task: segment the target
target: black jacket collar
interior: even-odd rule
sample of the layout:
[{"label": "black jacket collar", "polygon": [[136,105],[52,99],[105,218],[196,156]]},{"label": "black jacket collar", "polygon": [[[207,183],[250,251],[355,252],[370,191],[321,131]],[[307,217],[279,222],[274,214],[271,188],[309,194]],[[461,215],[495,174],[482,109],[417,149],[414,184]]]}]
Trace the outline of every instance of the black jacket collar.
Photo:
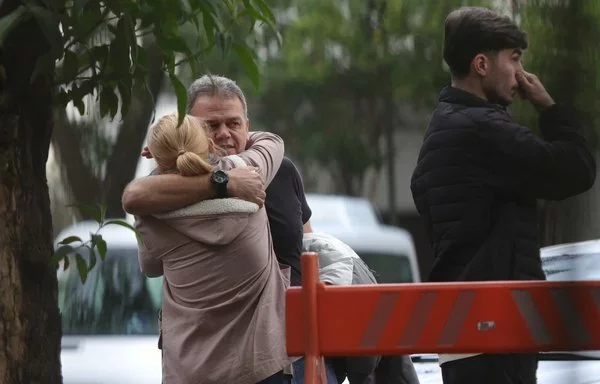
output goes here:
[{"label": "black jacket collar", "polygon": [[507,110],[502,106],[498,104],[491,103],[486,100],[479,97],[469,92],[450,86],[446,86],[441,92],[439,98],[439,102],[445,102],[453,104],[457,104],[462,105],[468,107],[483,107],[499,109],[505,111]]}]

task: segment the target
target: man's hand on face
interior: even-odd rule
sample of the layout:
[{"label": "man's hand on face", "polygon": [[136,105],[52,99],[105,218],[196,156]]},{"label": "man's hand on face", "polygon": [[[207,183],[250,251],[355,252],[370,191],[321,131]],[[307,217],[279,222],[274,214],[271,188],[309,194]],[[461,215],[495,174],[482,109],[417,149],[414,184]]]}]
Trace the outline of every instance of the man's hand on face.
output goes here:
[{"label": "man's hand on face", "polygon": [[551,106],[555,103],[537,76],[533,74],[524,71],[516,73],[516,78],[519,84],[520,90],[523,97],[531,102],[535,108],[539,111]]},{"label": "man's hand on face", "polygon": [[228,193],[230,196],[255,203],[262,207],[266,196],[264,183],[258,171],[255,167],[242,167],[232,169],[227,172],[229,180],[227,186]]}]

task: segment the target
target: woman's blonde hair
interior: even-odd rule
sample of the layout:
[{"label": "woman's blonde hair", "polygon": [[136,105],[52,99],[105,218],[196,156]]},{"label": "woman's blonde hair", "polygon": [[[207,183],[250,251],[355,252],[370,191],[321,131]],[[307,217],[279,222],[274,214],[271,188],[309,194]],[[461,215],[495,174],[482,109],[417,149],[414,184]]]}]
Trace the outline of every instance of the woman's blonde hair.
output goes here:
[{"label": "woman's blonde hair", "polygon": [[185,176],[193,176],[211,172],[213,168],[207,161],[211,147],[210,140],[207,136],[205,122],[193,116],[186,115],[181,125],[178,126],[178,117],[175,113],[163,117],[152,127],[148,140],[148,149],[157,163],[161,172],[177,172]]}]

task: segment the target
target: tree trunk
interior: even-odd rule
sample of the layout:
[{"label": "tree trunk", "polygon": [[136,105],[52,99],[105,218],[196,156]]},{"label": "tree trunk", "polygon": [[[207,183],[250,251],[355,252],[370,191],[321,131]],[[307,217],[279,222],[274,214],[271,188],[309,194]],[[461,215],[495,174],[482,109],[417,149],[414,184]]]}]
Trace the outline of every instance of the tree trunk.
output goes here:
[{"label": "tree trunk", "polygon": [[[49,265],[52,253],[52,227],[45,170],[52,128],[52,81],[53,69],[31,84],[30,79],[37,58],[47,51],[45,37],[35,23],[30,19],[12,31],[6,39],[0,62],[3,72],[0,99],[0,226],[0,326],[0,384],[56,384],[61,382],[60,365],[60,350],[61,326],[57,300],[57,287],[56,270]],[[0,17],[7,15],[22,3],[15,0],[5,0],[0,5]]]}]

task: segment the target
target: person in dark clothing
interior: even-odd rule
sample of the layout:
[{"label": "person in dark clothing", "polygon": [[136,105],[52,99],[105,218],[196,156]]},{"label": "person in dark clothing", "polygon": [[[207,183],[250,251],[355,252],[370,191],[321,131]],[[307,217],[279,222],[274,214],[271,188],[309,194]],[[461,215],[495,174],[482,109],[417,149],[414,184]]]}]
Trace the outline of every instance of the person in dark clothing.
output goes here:
[{"label": "person in dark clothing", "polygon": [[[566,107],[556,104],[537,77],[525,71],[521,63],[521,54],[528,46],[526,35],[514,22],[485,8],[464,7],[450,13],[445,21],[444,58],[451,71],[451,85],[442,90],[438,105],[431,118],[411,181],[411,190],[416,207],[424,223],[435,257],[428,281],[545,280],[540,260],[536,204],[537,199],[561,200],[588,190],[595,183],[596,163],[584,138],[582,125]],[[537,354],[469,354],[465,355],[439,355],[444,384],[469,383],[536,383]],[[514,122],[505,108],[518,96],[527,99],[539,113],[539,125],[543,138]]]},{"label": "person in dark clothing", "polygon": [[312,212],[306,200],[302,178],[294,163],[289,158],[284,157],[279,170],[271,184],[267,187],[265,205],[268,217],[270,229],[273,240],[273,247],[279,262],[291,267],[291,275],[290,282],[292,286],[301,286],[300,256],[302,252],[302,241],[305,225],[310,225],[309,221]]}]

